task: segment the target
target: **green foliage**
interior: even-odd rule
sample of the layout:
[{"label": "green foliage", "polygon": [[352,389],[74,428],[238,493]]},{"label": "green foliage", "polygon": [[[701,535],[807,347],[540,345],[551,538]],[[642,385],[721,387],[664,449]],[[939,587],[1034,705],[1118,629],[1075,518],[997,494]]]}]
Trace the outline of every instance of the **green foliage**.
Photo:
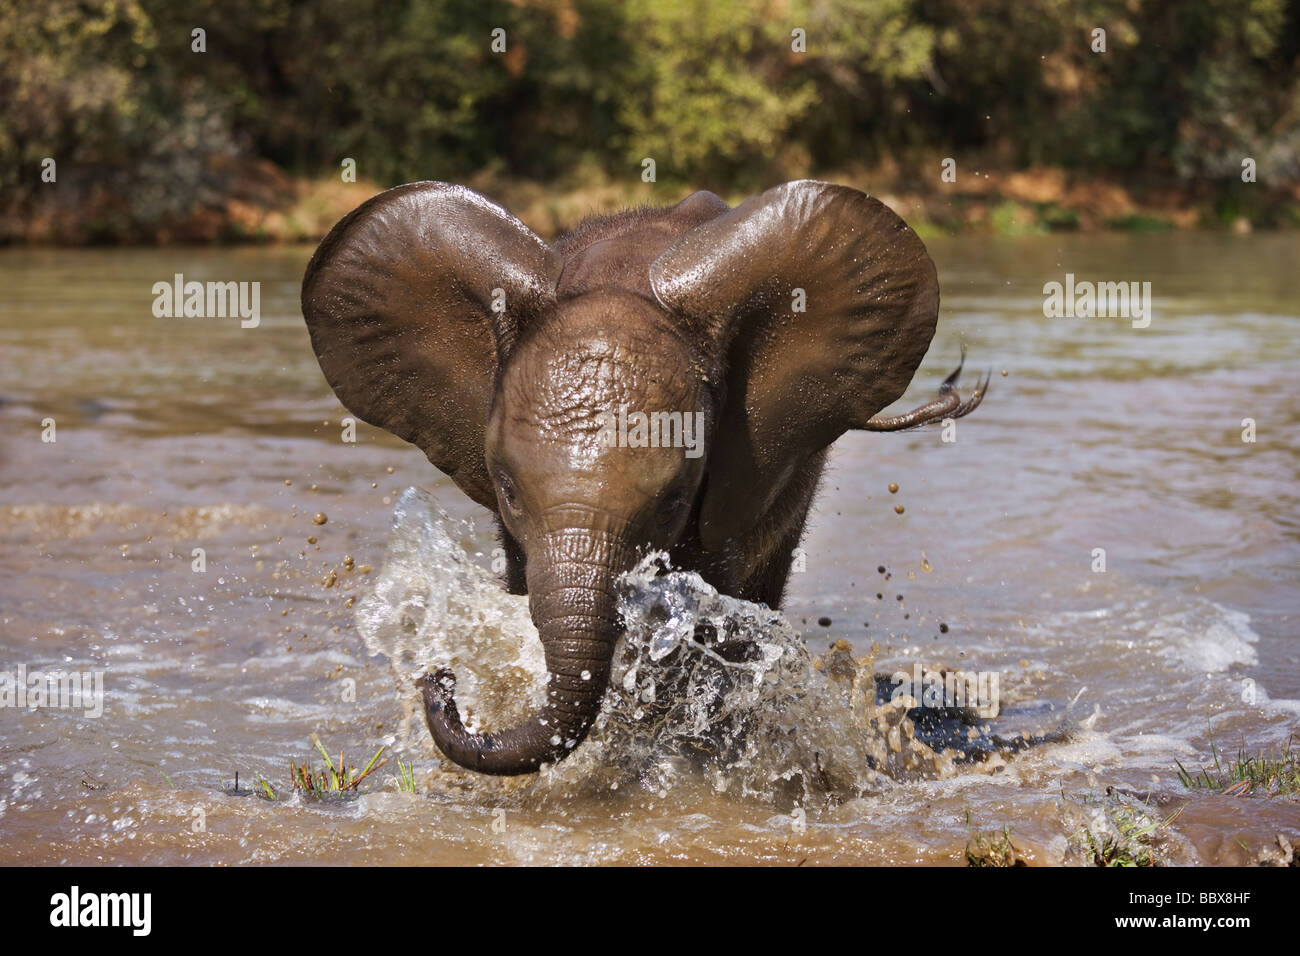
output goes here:
[{"label": "green foliage", "polygon": [[[1239,183],[1242,157],[1257,160],[1262,184],[1300,179],[1300,0],[1039,0],[543,0],[192,0],[12,0],[0,6],[0,218],[30,214],[42,201],[72,204],[107,238],[220,204],[248,187],[242,164],[264,158],[296,174],[336,174],[344,157],[356,159],[359,177],[384,185],[423,178],[468,179],[485,173],[539,181],[572,180],[594,167],[615,178],[637,178],[643,157],[655,158],[660,181],[710,186],[733,193],[820,170],[914,161],[917,155],[975,155],[1004,167],[1043,163],[1168,182]],[[48,155],[60,164],[57,198],[40,195],[39,162]],[[206,29],[206,53],[190,49],[193,28]],[[1091,30],[1106,29],[1107,52],[1092,51]],[[495,28],[506,30],[506,51],[490,49]],[[805,31],[806,50],[794,49],[795,29]]]},{"label": "green foliage", "polygon": [[1038,211],[1039,219],[1046,228],[1051,231],[1073,231],[1079,227],[1079,218],[1077,213],[1073,210],[1055,203],[1045,203],[1039,205]]},{"label": "green foliage", "polygon": [[1013,201],[1003,201],[990,209],[990,225],[995,234],[1012,236],[1025,235],[1041,235],[1047,231],[1047,227],[1039,221],[1028,209]]},{"label": "green foliage", "polygon": [[630,34],[638,40],[628,46],[629,62],[624,71],[625,85],[615,116],[622,131],[619,140],[630,166],[649,156],[676,178],[724,173],[737,166],[771,155],[786,140],[790,126],[808,110],[816,95],[810,79],[797,77],[785,54],[790,47],[788,22],[774,15],[773,5],[742,0],[683,3],[669,6],[653,0],[630,0],[626,7]]},{"label": "green foliage", "polygon": [[1107,224],[1112,228],[1132,232],[1150,233],[1168,231],[1173,229],[1173,223],[1164,218],[1140,214],[1132,214],[1110,220]]}]

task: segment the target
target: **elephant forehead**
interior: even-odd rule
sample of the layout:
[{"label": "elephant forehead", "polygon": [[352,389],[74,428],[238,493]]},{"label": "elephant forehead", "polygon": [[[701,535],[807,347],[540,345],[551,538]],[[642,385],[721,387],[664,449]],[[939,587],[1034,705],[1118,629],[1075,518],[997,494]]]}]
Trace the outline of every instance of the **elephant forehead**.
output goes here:
[{"label": "elephant forehead", "polygon": [[598,342],[576,349],[558,349],[547,354],[531,369],[526,362],[512,368],[503,385],[509,409],[517,415],[530,413],[536,425],[566,425],[572,428],[597,429],[599,415],[618,411],[621,405],[640,412],[698,411],[697,391],[689,368],[676,367],[670,353],[649,343]]}]

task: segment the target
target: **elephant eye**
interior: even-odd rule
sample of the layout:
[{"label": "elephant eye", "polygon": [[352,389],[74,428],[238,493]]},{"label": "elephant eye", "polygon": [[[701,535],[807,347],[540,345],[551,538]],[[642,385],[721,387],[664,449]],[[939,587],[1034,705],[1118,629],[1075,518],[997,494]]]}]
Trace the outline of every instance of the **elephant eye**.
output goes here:
[{"label": "elephant eye", "polygon": [[512,481],[503,475],[498,477],[499,494],[502,502],[512,515],[516,516],[520,515],[522,510],[518,500],[517,493]]}]

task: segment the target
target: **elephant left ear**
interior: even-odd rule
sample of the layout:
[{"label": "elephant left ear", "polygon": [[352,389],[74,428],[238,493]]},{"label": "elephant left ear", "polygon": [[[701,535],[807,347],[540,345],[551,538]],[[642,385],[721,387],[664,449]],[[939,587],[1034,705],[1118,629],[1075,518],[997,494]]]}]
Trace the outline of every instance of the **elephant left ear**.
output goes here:
[{"label": "elephant left ear", "polygon": [[937,322],[939,293],[936,270],[921,240],[896,214],[875,199],[849,187],[804,180],[775,187],[683,235],[651,265],[651,283],[658,299],[716,354],[726,356],[726,400],[712,436],[707,436],[708,465],[701,519],[702,543],[713,551],[754,526],[799,467],[849,429],[864,427],[870,418],[902,395],[929,347]]},{"label": "elephant left ear", "polygon": [[484,436],[497,370],[525,326],[553,304],[562,263],[558,254],[505,209],[469,189],[436,181],[397,186],[374,197],[342,219],[321,243],[307,268],[302,287],[302,309],[321,368],[342,404],[360,418],[414,444],[475,501],[496,512],[496,494],[484,461]]}]

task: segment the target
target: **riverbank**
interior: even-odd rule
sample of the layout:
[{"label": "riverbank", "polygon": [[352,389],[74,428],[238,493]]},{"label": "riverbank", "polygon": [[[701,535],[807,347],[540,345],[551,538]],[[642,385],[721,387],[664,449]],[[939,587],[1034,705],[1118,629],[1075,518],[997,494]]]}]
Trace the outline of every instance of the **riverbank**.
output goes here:
[{"label": "riverbank", "polygon": [[[821,171],[812,177],[852,185],[882,199],[923,235],[1030,235],[1056,232],[1151,231],[1206,229],[1246,233],[1258,229],[1300,228],[1300,184],[1141,181],[1129,176],[1078,173],[1047,166],[1018,169],[965,167],[960,160],[945,173],[943,158],[920,164],[930,172],[922,176],[915,165]],[[280,243],[317,242],[340,217],[385,187],[375,182],[291,176],[268,161],[254,159],[212,167],[209,190],[184,213],[151,217],[141,196],[125,195],[77,180],[75,171],[67,171],[42,200],[0,206],[0,243],[62,246]],[[611,212],[630,205],[671,204],[697,188],[711,186],[733,205],[760,187],[730,191],[713,184],[641,181],[637,174],[616,178],[590,167],[559,181],[543,182],[507,178],[489,171],[470,178],[466,184],[496,199],[545,237],[561,233],[592,212]],[[808,174],[795,169],[783,172],[791,180]]]}]

